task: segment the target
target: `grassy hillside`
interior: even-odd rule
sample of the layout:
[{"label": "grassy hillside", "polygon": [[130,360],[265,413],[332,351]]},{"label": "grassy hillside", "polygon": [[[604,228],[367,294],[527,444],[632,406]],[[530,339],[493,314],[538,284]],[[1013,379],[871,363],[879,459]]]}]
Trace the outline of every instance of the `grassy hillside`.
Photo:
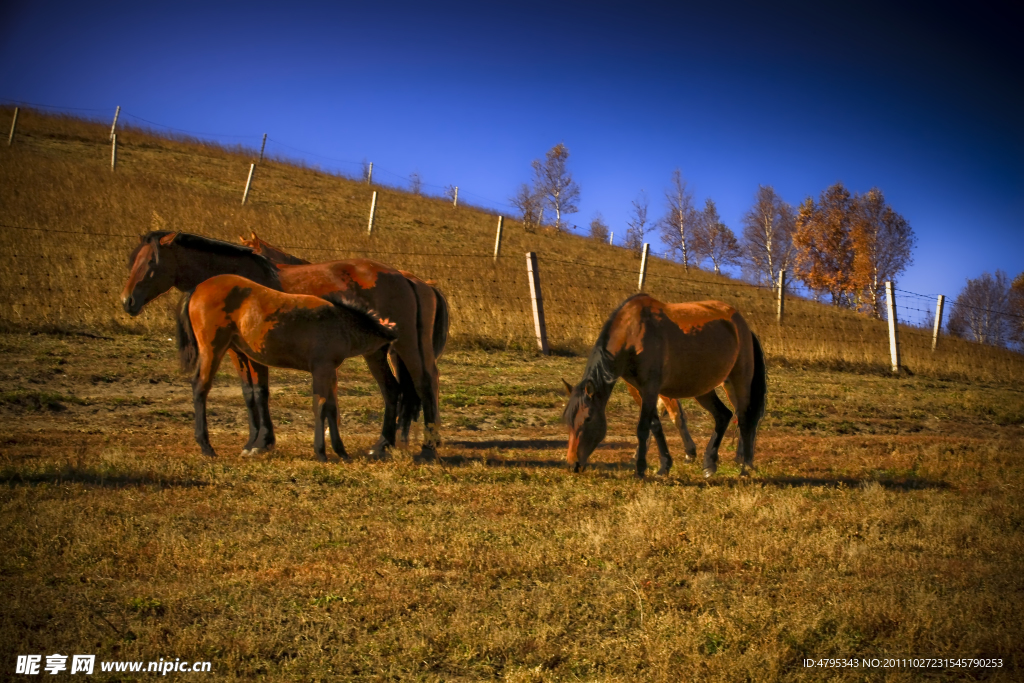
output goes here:
[{"label": "grassy hillside", "polygon": [[[117,298],[126,276],[126,257],[140,234],[154,228],[189,231],[233,241],[253,228],[265,238],[313,261],[366,255],[437,281],[452,305],[452,344],[532,348],[532,325],[524,252],[538,252],[551,343],[554,348],[580,351],[589,347],[610,310],[636,289],[638,260],[625,250],[544,229],[528,234],[519,223],[507,220],[501,260],[491,262],[497,215],[464,205],[456,209],[444,200],[361,183],[288,162],[271,160],[259,167],[248,205],[240,202],[249,165],[257,153],[242,148],[228,149],[187,139],[172,139],[129,127],[120,129],[117,172],[111,172],[107,125],[22,110],[14,146],[0,149],[0,245],[0,321],[9,329],[43,328],[165,332],[169,328],[171,297],[132,320],[121,311]],[[791,296],[784,325],[776,326],[772,293],[702,271],[686,273],[676,264],[656,258],[650,266],[645,290],[669,302],[715,298],[735,305],[749,319],[774,361],[830,363],[884,370],[889,364],[886,324]],[[933,354],[928,332],[905,327],[902,334],[904,364],[916,373],[1024,382],[1024,356],[945,337]],[[372,189],[380,192],[373,236],[365,234]],[[0,109],[0,121],[10,121],[11,109]]]},{"label": "grassy hillside", "polygon": [[[609,404],[609,435],[582,476],[564,472],[566,443],[556,378],[579,376],[582,359],[511,351],[454,350],[442,359],[444,437],[440,463],[421,467],[400,450],[390,462],[314,463],[308,374],[273,370],[272,403],[280,447],[266,457],[238,457],[246,432],[244,406],[234,378],[223,377],[211,396],[211,438],[221,457],[204,459],[192,440],[191,392],[168,341],[125,334],[108,341],[57,335],[0,334],[0,538],[0,666],[12,666],[16,653],[95,652],[99,661],[210,660],[217,680],[786,681],[1020,680],[1024,642],[1022,451],[1024,409],[1021,388],[776,367],[769,381],[770,408],[758,438],[757,475],[741,480],[732,461],[735,430],[725,437],[721,475],[706,483],[697,464],[682,463],[680,437],[667,430],[676,465],[669,477],[635,481],[631,465],[637,412],[620,382]],[[363,453],[375,441],[381,401],[361,361],[348,361],[339,375],[342,432],[350,453]],[[805,657],[1002,657],[1000,669],[804,669]],[[702,447],[713,427],[706,412],[693,409],[689,425]]]}]

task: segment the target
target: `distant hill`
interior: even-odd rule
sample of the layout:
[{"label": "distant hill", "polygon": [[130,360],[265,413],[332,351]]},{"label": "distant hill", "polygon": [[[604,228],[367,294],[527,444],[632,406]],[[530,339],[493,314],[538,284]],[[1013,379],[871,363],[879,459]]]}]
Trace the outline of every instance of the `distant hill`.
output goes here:
[{"label": "distant hill", "polygon": [[[14,145],[0,149],[0,323],[7,330],[168,333],[175,296],[166,296],[134,320],[122,312],[118,298],[127,273],[125,260],[141,234],[153,229],[183,230],[232,241],[254,230],[267,240],[313,262],[365,255],[436,281],[450,301],[452,317],[451,344],[535,349],[531,308],[524,254],[537,251],[550,343],[557,352],[582,352],[588,349],[611,309],[637,289],[639,259],[630,251],[544,228],[528,233],[521,223],[506,217],[500,259],[492,261],[497,213],[377,184],[372,186],[286,159],[266,159],[258,166],[247,205],[240,204],[247,174],[259,151],[239,147],[229,148],[185,137],[173,137],[131,127],[119,127],[117,169],[112,171],[108,124],[21,109]],[[888,372],[889,346],[885,322],[790,296],[783,325],[776,324],[774,292],[656,258],[651,259],[644,291],[669,302],[716,298],[736,306],[751,323],[773,362],[825,364],[874,372]],[[903,362],[912,372],[1018,382],[1024,379],[1024,356],[943,336],[933,354],[930,331],[903,327],[901,334]],[[379,192],[373,234],[366,235],[370,198],[373,190]],[[13,108],[0,108],[0,127],[8,130]]]}]

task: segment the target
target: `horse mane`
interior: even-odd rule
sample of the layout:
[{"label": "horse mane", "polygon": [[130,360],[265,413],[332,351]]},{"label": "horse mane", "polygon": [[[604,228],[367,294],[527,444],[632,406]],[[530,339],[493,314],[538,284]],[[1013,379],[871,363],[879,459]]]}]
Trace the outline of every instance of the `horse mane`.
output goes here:
[{"label": "horse mane", "polygon": [[614,369],[614,358],[607,350],[607,346],[613,325],[623,307],[637,297],[649,296],[643,293],[637,293],[629,297],[616,307],[603,325],[596,341],[589,356],[584,374],[584,380],[589,379],[593,381],[596,386],[604,386],[615,383],[619,376]]},{"label": "horse mane", "polygon": [[[615,358],[606,349],[612,326],[621,309],[634,298],[647,295],[641,294],[632,295],[621,303],[610,315],[604,324],[589,355],[580,385],[584,384],[589,380],[598,391],[609,390],[613,386],[620,376],[614,366]],[[568,421],[575,415],[583,398],[583,393],[574,390],[567,401],[563,414],[563,420]]]},{"label": "horse mane", "polygon": [[141,237],[140,244],[136,246],[129,258],[129,269],[133,263],[140,249],[147,243],[156,242],[169,235],[178,234],[173,243],[183,248],[219,256],[240,259],[255,265],[268,280],[275,281],[279,278],[276,266],[267,258],[255,252],[252,248],[216,239],[190,233],[162,230],[152,231]]}]

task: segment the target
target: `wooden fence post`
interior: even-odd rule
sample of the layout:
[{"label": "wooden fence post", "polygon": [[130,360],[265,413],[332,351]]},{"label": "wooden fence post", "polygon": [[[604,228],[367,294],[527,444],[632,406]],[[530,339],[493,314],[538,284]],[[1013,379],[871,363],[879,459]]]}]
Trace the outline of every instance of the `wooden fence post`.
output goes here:
[{"label": "wooden fence post", "polygon": [[453,199],[453,208],[457,208],[458,196],[458,186],[454,186]]},{"label": "wooden fence post", "polygon": [[936,350],[938,337],[941,331],[944,306],[944,295],[939,295],[938,297],[933,334],[932,349],[933,353]]},{"label": "wooden fence post", "polygon": [[248,195],[250,191],[251,186],[254,175],[255,163],[250,164],[250,169],[245,187],[242,200],[242,204],[245,205],[247,200]]},{"label": "wooden fence post", "polygon": [[377,191],[373,191],[371,200],[371,204],[369,216],[368,229],[368,235],[372,233],[374,219],[375,215],[375,211],[377,199]]},{"label": "wooden fence post", "polygon": [[267,135],[266,132],[263,136],[260,153],[258,163],[262,163],[264,156],[265,145],[267,140]]},{"label": "wooden fence post", "polygon": [[614,231],[610,231],[610,233],[608,243],[609,245],[613,245]]},{"label": "wooden fence post", "polygon": [[499,215],[497,229],[496,238],[493,258],[496,263],[500,253],[503,225],[503,216]]},{"label": "wooden fence post", "polygon": [[638,291],[642,291],[645,283],[649,248],[649,243],[643,243],[642,252],[638,286]]},{"label": "wooden fence post", "polygon": [[900,366],[900,355],[898,335],[898,330],[897,311],[894,296],[894,289],[891,281],[886,281],[885,286],[887,301],[887,308],[890,346],[890,353],[892,368],[892,372],[898,373]]},{"label": "wooden fence post", "polygon": [[19,107],[15,107],[10,131],[7,145],[10,147],[12,145],[13,139],[15,134],[19,111]]},{"label": "wooden fence post", "polygon": [[368,185],[372,185],[372,180],[373,162],[369,162],[367,169],[367,176],[366,181]]},{"label": "wooden fence post", "polygon": [[780,270],[778,278],[778,295],[777,312],[777,323],[781,326],[784,316],[784,303],[785,299],[784,295],[785,287],[785,270]]},{"label": "wooden fence post", "polygon": [[110,139],[113,140],[116,130],[116,126],[119,115],[120,109],[119,104],[116,108],[115,115],[114,117],[110,134]]},{"label": "wooden fence post", "polygon": [[116,134],[111,136],[112,147],[111,152],[111,169],[112,171],[116,170],[117,154],[117,138]]},{"label": "wooden fence post", "polygon": [[527,266],[535,328],[535,333],[539,349],[543,355],[549,355],[549,350],[547,338],[538,266],[537,256],[535,252],[527,252]]}]

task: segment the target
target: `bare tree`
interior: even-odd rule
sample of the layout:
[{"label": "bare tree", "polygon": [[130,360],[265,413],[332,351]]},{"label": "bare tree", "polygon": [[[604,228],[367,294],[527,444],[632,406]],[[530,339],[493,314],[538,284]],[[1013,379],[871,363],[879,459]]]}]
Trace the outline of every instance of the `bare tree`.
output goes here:
[{"label": "bare tree", "polygon": [[694,252],[701,259],[711,259],[715,274],[720,274],[722,267],[738,263],[742,254],[739,244],[733,232],[721,220],[714,201],[708,198],[695,230],[694,241]]},{"label": "bare tree", "polygon": [[896,212],[887,204],[881,191],[874,187],[867,193],[856,198],[852,223],[851,238],[854,253],[853,264],[853,281],[861,296],[862,306],[878,318],[882,318],[882,301],[885,281],[895,281],[896,277],[913,263],[912,253],[916,240],[912,229],[906,219]]},{"label": "bare tree", "polygon": [[610,234],[610,228],[605,222],[600,212],[597,212],[589,225],[589,237],[599,242],[607,242]]},{"label": "bare tree", "polygon": [[1013,327],[1014,334],[1014,338],[1020,346],[1024,349],[1024,272],[1021,272],[1013,281],[1011,285],[1010,298],[1010,305],[1011,323]]},{"label": "bare tree", "polygon": [[668,208],[666,215],[659,221],[662,242],[666,245],[670,253],[678,254],[686,272],[694,259],[693,248],[693,237],[699,215],[694,207],[692,193],[688,188],[686,180],[682,176],[680,170],[676,169],[672,176],[669,189],[665,192]]},{"label": "bare tree", "polygon": [[986,272],[976,279],[969,279],[953,303],[948,323],[948,329],[952,334],[981,343],[997,346],[1005,346],[1013,336],[1012,315],[1010,310],[1011,298],[1011,288],[1008,275],[1003,271],[997,269],[994,275]]},{"label": "bare tree", "polygon": [[769,284],[774,290],[777,286],[779,273],[790,270],[793,253],[792,235],[795,224],[795,214],[793,208],[779,197],[772,186],[759,186],[753,204],[743,218],[743,251],[746,266],[757,282]]},{"label": "bare tree", "polygon": [[413,171],[409,176],[410,190],[413,194],[418,196],[422,194],[422,180],[421,176],[417,171]]},{"label": "bare tree", "polygon": [[559,143],[546,153],[545,160],[534,160],[533,165],[536,191],[555,212],[555,228],[560,232],[563,228],[563,214],[570,214],[578,211],[577,203],[580,195],[580,191],[566,165],[570,153],[563,143]]},{"label": "bare tree", "polygon": [[627,224],[627,228],[625,240],[625,247],[634,251],[637,255],[641,254],[643,245],[647,234],[652,231],[654,226],[648,223],[649,202],[645,191],[641,190],[635,199],[631,202],[632,208]]},{"label": "bare tree", "polygon": [[510,203],[518,210],[526,232],[534,232],[542,219],[542,199],[528,184],[523,183],[515,194],[510,199]]}]

